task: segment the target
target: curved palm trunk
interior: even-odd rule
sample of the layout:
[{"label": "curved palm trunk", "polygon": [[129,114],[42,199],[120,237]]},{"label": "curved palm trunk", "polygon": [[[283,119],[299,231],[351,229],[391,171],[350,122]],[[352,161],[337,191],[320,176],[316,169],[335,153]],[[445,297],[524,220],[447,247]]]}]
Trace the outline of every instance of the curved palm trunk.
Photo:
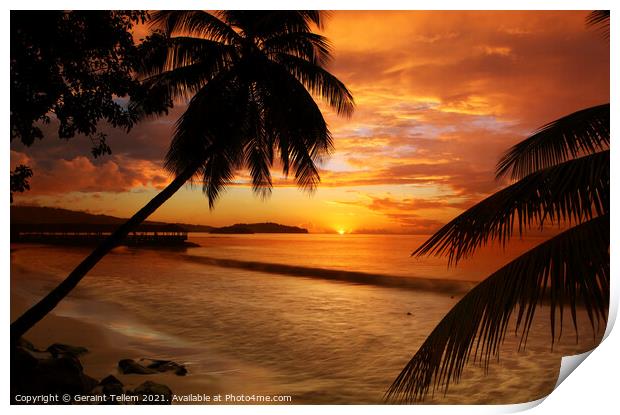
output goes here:
[{"label": "curved palm trunk", "polygon": [[94,266],[109,252],[115,247],[137,226],[141,223],[174,194],[188,180],[192,177],[197,168],[189,168],[178,176],[163,190],[126,222],[107,238],[87,257],[57,286],[48,294],[11,324],[11,343],[15,342],[58,305],[61,300],[68,295],[71,291]]}]

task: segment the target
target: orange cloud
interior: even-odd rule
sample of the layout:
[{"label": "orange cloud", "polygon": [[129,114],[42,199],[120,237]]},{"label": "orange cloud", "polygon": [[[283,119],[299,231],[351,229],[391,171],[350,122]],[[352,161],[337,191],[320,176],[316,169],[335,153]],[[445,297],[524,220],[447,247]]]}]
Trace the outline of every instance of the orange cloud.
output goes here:
[{"label": "orange cloud", "polygon": [[156,189],[162,189],[169,181],[164,172],[152,162],[137,160],[128,161],[119,156],[104,161],[95,165],[91,160],[84,156],[79,156],[69,160],[61,159],[53,160],[49,166],[40,169],[38,164],[22,153],[12,152],[12,158],[15,164],[24,163],[28,164],[34,169],[35,173],[31,181],[31,191],[23,196],[34,195],[32,196],[55,194],[60,194],[72,192],[125,192],[138,188],[152,187]]}]

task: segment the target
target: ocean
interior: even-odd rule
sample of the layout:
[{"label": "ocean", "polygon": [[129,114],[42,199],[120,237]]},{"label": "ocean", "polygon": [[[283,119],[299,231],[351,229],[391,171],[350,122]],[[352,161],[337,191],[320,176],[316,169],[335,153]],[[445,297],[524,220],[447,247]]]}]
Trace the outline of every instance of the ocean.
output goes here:
[{"label": "ocean", "polygon": [[[55,315],[86,321],[123,336],[151,358],[168,358],[187,365],[190,375],[175,381],[175,392],[210,393],[215,391],[292,396],[292,404],[357,404],[380,403],[388,387],[442,317],[477,282],[533,244],[532,239],[511,244],[509,250],[483,249],[477,256],[451,268],[443,258],[410,258],[411,252],[424,240],[424,236],[400,235],[321,235],[317,234],[235,235],[190,234],[190,240],[201,246],[178,250],[119,247],[106,256],[55,311]],[[439,391],[427,403],[520,403],[546,396],[555,386],[562,355],[576,354],[593,348],[597,341],[583,316],[578,344],[568,321],[561,339],[551,350],[548,310],[541,306],[534,321],[526,351],[517,351],[518,338],[510,328],[499,361],[493,361],[487,371],[474,364],[467,366],[459,384],[451,386],[446,395]],[[90,250],[83,247],[13,244],[11,248],[11,294],[32,303],[65,277]],[[114,374],[114,364],[107,364],[104,369]]]}]

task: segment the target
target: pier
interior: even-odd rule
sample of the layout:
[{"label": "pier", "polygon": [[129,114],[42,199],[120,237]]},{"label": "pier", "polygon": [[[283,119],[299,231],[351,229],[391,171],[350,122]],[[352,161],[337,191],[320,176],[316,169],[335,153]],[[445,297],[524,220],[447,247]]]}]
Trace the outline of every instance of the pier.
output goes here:
[{"label": "pier", "polygon": [[[86,244],[97,244],[113,233],[121,224],[11,224],[11,242],[55,244],[79,245]],[[153,246],[182,246],[187,244],[187,231],[180,226],[171,224],[141,224],[124,239],[121,245],[134,246],[148,245]]]}]

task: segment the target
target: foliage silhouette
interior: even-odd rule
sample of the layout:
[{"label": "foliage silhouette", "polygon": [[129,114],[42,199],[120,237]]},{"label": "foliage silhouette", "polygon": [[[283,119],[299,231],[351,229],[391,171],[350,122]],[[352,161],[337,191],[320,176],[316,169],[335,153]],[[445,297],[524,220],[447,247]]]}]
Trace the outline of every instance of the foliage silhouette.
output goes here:
[{"label": "foliage silhouette", "polygon": [[[60,139],[69,139],[78,134],[86,135],[93,142],[92,155],[96,157],[111,153],[104,133],[98,131],[99,122],[104,121],[111,126],[128,130],[138,121],[141,114],[131,110],[120,98],[137,95],[144,95],[141,84],[134,76],[135,66],[139,60],[141,51],[149,42],[148,37],[140,47],[136,45],[131,31],[135,24],[146,21],[147,13],[142,11],[11,11],[10,43],[10,141],[17,139],[26,146],[30,146],[44,135],[41,125],[53,123],[58,125],[53,128]],[[11,173],[11,182],[24,191],[29,189],[28,183],[16,184],[24,176]],[[167,110],[170,102],[160,102],[151,110],[161,112]]]},{"label": "foliage silhouette", "polygon": [[137,119],[117,98],[127,96],[141,86],[132,74],[138,55],[138,49],[131,33],[132,26],[146,19],[146,13],[139,11],[11,11],[11,53],[10,62],[11,84],[10,92],[11,104],[11,140],[18,139],[25,145],[30,146],[44,135],[38,123],[49,123],[52,116],[58,123],[57,133],[60,138],[67,139],[77,134],[92,135],[97,131],[97,123],[103,119],[115,127],[130,128]]},{"label": "foliage silhouette", "polygon": [[32,168],[22,164],[15,167],[14,171],[11,171],[10,178],[10,198],[11,204],[13,201],[13,193],[17,192],[21,193],[30,189],[29,179],[33,176]]}]

